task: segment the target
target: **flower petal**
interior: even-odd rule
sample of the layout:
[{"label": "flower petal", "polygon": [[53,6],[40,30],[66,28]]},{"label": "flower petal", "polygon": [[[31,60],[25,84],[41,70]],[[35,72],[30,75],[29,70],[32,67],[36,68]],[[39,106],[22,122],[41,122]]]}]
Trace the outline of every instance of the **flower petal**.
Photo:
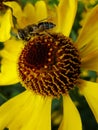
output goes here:
[{"label": "flower petal", "polygon": [[63,97],[63,106],[64,112],[63,119],[60,126],[59,130],[74,130],[72,129],[78,130],[82,130],[82,125],[79,113],[74,104],[68,95],[67,95]]},{"label": "flower petal", "polygon": [[[27,17],[26,14],[24,14],[21,7],[17,2],[13,1],[9,2],[2,2],[7,6],[9,6],[12,10],[13,12],[13,16],[16,16],[14,17],[18,20],[17,21],[19,28],[24,28],[27,24],[28,19],[25,17]],[[31,14],[31,13],[30,12],[30,14]]]},{"label": "flower petal", "polygon": [[85,21],[84,25],[78,38],[76,42],[76,44],[78,48],[79,50],[80,48],[81,56],[83,57],[88,55],[88,54],[97,50],[98,52],[98,20],[97,22],[98,16],[98,5],[96,6],[95,6],[86,18]]},{"label": "flower petal", "polygon": [[12,22],[12,18],[11,11],[12,10],[8,9],[5,14],[1,17],[0,18],[0,42],[3,42],[9,39],[11,37],[10,33],[12,25],[13,27]]},{"label": "flower petal", "polygon": [[47,9],[46,5],[44,1],[38,1],[37,3],[36,1],[35,7],[36,13],[36,17],[37,21],[43,20],[43,19],[47,18]]},{"label": "flower petal", "polygon": [[96,83],[88,81],[81,80],[81,84],[79,85],[80,87],[80,91],[85,97],[92,111],[93,112],[97,122],[98,122],[98,83]]},{"label": "flower petal", "polygon": [[82,62],[81,67],[88,70],[92,70],[98,72],[98,49],[97,51],[93,51],[86,56],[81,59],[81,64]]},{"label": "flower petal", "polygon": [[82,65],[83,68],[90,70],[98,71],[98,57],[97,59],[98,55],[98,20],[97,22],[98,16],[98,5],[96,6],[92,9],[87,17],[86,17],[84,26],[83,27],[81,30],[81,32],[76,42],[76,44],[78,48],[79,50],[80,48],[80,53]]},{"label": "flower petal", "polygon": [[[26,26],[32,24],[32,23],[36,23],[36,16],[35,12],[36,14],[34,6],[30,3],[27,3],[24,8],[23,11],[24,15],[26,18],[27,22],[25,23],[28,24],[24,26]],[[21,21],[22,23],[22,20]]]},{"label": "flower petal", "polygon": [[11,1],[7,2],[3,2],[5,5],[11,7],[13,11],[13,15],[17,18],[21,18],[22,14],[22,10],[20,5],[16,2],[14,1],[9,2]]},{"label": "flower petal", "polygon": [[4,43],[4,48],[0,53],[1,57],[2,57],[1,61],[1,65],[0,80],[0,85],[6,85],[13,84],[19,82],[17,68],[17,62],[19,54],[23,46],[23,41],[19,40],[11,39],[7,41]]},{"label": "flower petal", "polygon": [[51,130],[51,99],[49,98],[45,98],[41,96],[37,95],[34,95],[31,91],[26,91],[11,99],[5,103],[0,107],[0,129],[9,128],[11,130],[40,130]]},{"label": "flower petal", "polygon": [[1,63],[4,65],[1,66],[0,79],[0,83],[1,87],[3,85],[9,85],[14,84],[19,82],[17,71],[16,63],[9,62],[9,60],[6,60],[5,63]]},{"label": "flower petal", "polygon": [[74,21],[77,9],[77,0],[60,0],[60,2],[58,6],[58,32],[62,32],[64,35],[69,36],[69,35],[71,31],[72,26]]}]

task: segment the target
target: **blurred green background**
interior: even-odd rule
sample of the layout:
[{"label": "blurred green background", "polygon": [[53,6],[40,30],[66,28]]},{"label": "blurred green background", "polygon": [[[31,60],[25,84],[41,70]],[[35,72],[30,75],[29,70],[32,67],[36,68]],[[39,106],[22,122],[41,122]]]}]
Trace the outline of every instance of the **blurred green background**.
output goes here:
[{"label": "blurred green background", "polygon": [[[83,126],[83,130],[98,130],[98,125],[94,117],[92,112],[89,107],[84,97],[79,95],[78,90],[76,87],[75,89],[70,91],[70,95],[75,104],[76,104],[77,108],[78,109],[81,116]],[[85,0],[79,0],[78,3],[78,9],[75,21],[71,32],[70,37],[75,41],[79,33],[80,28],[81,30],[82,25],[80,24],[83,18],[83,13],[87,13],[87,11],[92,9],[97,3],[98,5],[98,0],[95,0],[95,2],[93,4],[89,2],[86,6],[84,2],[83,1]],[[2,104],[11,98],[25,90],[25,88],[20,85],[22,84],[18,83],[13,85],[0,87],[0,105]],[[58,100],[59,99],[54,99],[52,103],[52,130],[57,130],[57,129],[62,118],[62,97]],[[98,83],[98,74],[95,72],[91,71],[87,71],[81,70],[82,72],[81,77],[86,80],[95,82],[97,81]],[[47,3],[51,6],[58,5],[59,1],[60,0],[46,0]],[[33,4],[37,3],[36,2],[36,0],[18,0],[24,7],[27,2],[31,2]],[[4,48],[3,47],[3,43],[0,43],[0,49]],[[0,59],[1,61],[1,57]],[[5,130],[7,130],[6,128]]]}]

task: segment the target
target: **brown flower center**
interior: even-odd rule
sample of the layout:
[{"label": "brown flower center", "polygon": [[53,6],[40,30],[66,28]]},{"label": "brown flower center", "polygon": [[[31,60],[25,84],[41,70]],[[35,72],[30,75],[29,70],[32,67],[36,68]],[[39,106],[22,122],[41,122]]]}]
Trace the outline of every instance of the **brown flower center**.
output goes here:
[{"label": "brown flower center", "polygon": [[79,54],[77,50],[74,46],[70,39],[61,34],[57,33],[55,33],[50,35],[46,34],[39,36],[35,37],[34,39],[29,41],[25,46],[21,53],[19,58],[18,65],[19,74],[23,84],[27,89],[31,89],[33,92],[46,96],[46,95],[49,96],[58,97],[63,94],[67,93],[70,89],[72,89],[77,82],[80,72],[80,61]]}]

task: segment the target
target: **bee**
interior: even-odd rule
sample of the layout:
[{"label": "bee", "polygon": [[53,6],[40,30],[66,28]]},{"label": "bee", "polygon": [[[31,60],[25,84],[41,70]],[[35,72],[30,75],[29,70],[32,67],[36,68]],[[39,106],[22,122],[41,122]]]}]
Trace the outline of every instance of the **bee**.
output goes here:
[{"label": "bee", "polygon": [[18,38],[23,40],[28,41],[32,38],[31,37],[42,34],[43,32],[47,32],[47,30],[54,28],[56,25],[54,23],[50,22],[43,21],[45,22],[40,22],[37,24],[33,24],[29,25],[22,29],[18,29]]}]

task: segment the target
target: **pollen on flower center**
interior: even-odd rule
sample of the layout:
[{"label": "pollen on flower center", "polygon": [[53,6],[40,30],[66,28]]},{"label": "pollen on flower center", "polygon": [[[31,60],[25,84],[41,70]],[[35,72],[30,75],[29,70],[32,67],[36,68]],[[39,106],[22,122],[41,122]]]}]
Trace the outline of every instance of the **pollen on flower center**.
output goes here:
[{"label": "pollen on flower center", "polygon": [[23,84],[27,89],[31,89],[34,92],[38,94],[40,94],[44,96],[49,96],[58,97],[63,94],[67,93],[70,89],[74,87],[75,83],[76,84],[79,77],[80,71],[80,60],[78,51],[74,46],[70,39],[61,34],[57,33],[52,33],[54,34],[44,34],[36,37],[28,42],[25,46],[21,53],[18,61],[18,65],[19,75],[21,79]]}]

